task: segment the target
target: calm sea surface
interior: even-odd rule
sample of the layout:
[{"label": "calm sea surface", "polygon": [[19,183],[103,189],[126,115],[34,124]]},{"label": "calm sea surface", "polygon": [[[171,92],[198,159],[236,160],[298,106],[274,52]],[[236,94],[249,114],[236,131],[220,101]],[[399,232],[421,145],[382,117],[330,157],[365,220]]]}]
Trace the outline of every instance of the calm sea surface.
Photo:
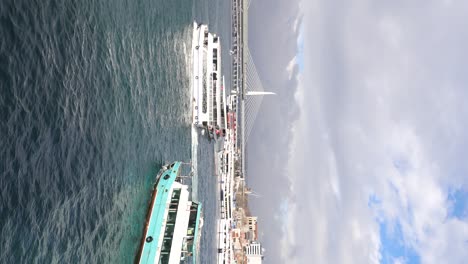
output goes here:
[{"label": "calm sea surface", "polygon": [[[0,243],[0,263],[132,263],[139,243],[154,176],[164,162],[176,160],[188,161],[192,159],[189,97],[190,91],[190,54],[193,20],[208,23],[211,30],[221,35],[224,49],[223,71],[229,74],[230,1],[146,0],[138,1],[120,0],[85,1],[5,0],[0,2]],[[213,174],[213,145],[204,138],[199,136],[198,161],[198,197],[204,203],[205,219],[201,248],[201,263],[213,263],[215,255],[216,180]]]}]

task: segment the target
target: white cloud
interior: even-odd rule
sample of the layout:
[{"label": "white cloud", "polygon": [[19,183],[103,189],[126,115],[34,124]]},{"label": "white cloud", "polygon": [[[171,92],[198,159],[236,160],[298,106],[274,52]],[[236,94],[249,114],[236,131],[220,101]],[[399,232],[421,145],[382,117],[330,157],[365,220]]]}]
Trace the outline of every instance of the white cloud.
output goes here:
[{"label": "white cloud", "polygon": [[295,67],[297,67],[297,58],[295,55],[288,64],[286,70],[288,74],[288,78],[290,81],[293,77]]},{"label": "white cloud", "polygon": [[288,79],[292,81],[292,78],[299,78],[300,74],[295,74],[294,70],[298,68],[301,70],[303,66],[304,55],[303,54],[303,44],[304,38],[303,40],[304,29],[302,21],[303,17],[302,16],[298,16],[295,20],[293,27],[293,31],[298,33],[296,42],[297,44],[297,53],[289,62],[286,68],[286,70],[288,74]]},{"label": "white cloud", "polygon": [[[424,263],[462,263],[468,256],[468,223],[448,216],[449,202],[447,198],[451,188],[463,188],[468,186],[468,168],[464,159],[467,154],[468,134],[464,124],[468,123],[468,107],[464,104],[468,96],[468,79],[461,69],[468,69],[468,30],[460,26],[468,13],[468,6],[445,6],[435,1],[423,6],[395,1],[382,8],[371,1],[354,1],[352,6],[331,1],[316,1],[310,4],[305,15],[305,69],[296,95],[302,114],[294,125],[288,169],[294,195],[287,226],[292,235],[283,241],[285,247],[283,258],[298,263],[360,263],[379,263],[381,246],[378,220],[401,223],[404,245],[413,248]],[[372,194],[381,201],[374,206],[368,206]],[[396,258],[394,263],[404,263],[404,258]]]},{"label": "white cloud", "polygon": [[300,29],[301,25],[302,16],[297,16],[294,21],[293,26],[293,31],[296,32]]}]

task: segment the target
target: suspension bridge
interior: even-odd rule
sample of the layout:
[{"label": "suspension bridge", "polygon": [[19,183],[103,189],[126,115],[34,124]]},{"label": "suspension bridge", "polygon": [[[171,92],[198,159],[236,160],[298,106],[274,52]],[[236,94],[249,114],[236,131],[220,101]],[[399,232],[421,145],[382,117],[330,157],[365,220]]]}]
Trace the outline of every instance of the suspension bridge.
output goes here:
[{"label": "suspension bridge", "polygon": [[240,108],[238,113],[238,117],[240,129],[237,134],[238,136],[238,146],[241,150],[242,154],[242,174],[245,175],[246,169],[246,157],[245,153],[247,141],[254,126],[264,96],[273,94],[275,93],[265,91],[249,49],[248,44],[248,9],[252,0],[232,0],[232,47],[231,51],[232,69],[231,91],[238,95]]}]

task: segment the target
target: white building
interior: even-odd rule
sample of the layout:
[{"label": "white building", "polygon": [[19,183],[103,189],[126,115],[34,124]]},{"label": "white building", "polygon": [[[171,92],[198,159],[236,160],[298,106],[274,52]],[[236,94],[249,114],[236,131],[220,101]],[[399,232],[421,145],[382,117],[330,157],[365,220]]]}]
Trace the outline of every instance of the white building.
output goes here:
[{"label": "white building", "polygon": [[247,259],[247,263],[252,264],[261,264],[263,259],[263,248],[262,248],[260,243],[258,242],[251,242],[245,247],[245,251]]}]

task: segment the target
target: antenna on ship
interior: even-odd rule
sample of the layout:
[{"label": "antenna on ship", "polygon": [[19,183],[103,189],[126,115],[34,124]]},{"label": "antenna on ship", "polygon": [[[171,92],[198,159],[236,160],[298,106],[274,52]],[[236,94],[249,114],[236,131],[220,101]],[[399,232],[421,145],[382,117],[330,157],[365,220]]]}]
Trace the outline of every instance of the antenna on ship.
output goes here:
[{"label": "antenna on ship", "polygon": [[188,162],[181,162],[181,164],[188,165],[192,165],[192,163],[190,159]]},{"label": "antenna on ship", "polygon": [[192,181],[195,174],[191,160],[190,160],[186,162],[179,162],[183,165],[189,165],[190,167],[190,172],[187,173],[189,174],[184,175],[180,175],[177,177],[180,182],[183,183],[187,180],[188,180]]},{"label": "antenna on ship", "polygon": [[179,175],[177,178],[178,181],[183,184],[187,184],[187,182],[192,183],[193,181],[193,174],[191,173],[188,175]]},{"label": "antenna on ship", "polygon": [[179,178],[192,178],[194,176],[194,172],[193,171],[189,171],[191,172],[187,175],[181,175],[177,177]]}]

